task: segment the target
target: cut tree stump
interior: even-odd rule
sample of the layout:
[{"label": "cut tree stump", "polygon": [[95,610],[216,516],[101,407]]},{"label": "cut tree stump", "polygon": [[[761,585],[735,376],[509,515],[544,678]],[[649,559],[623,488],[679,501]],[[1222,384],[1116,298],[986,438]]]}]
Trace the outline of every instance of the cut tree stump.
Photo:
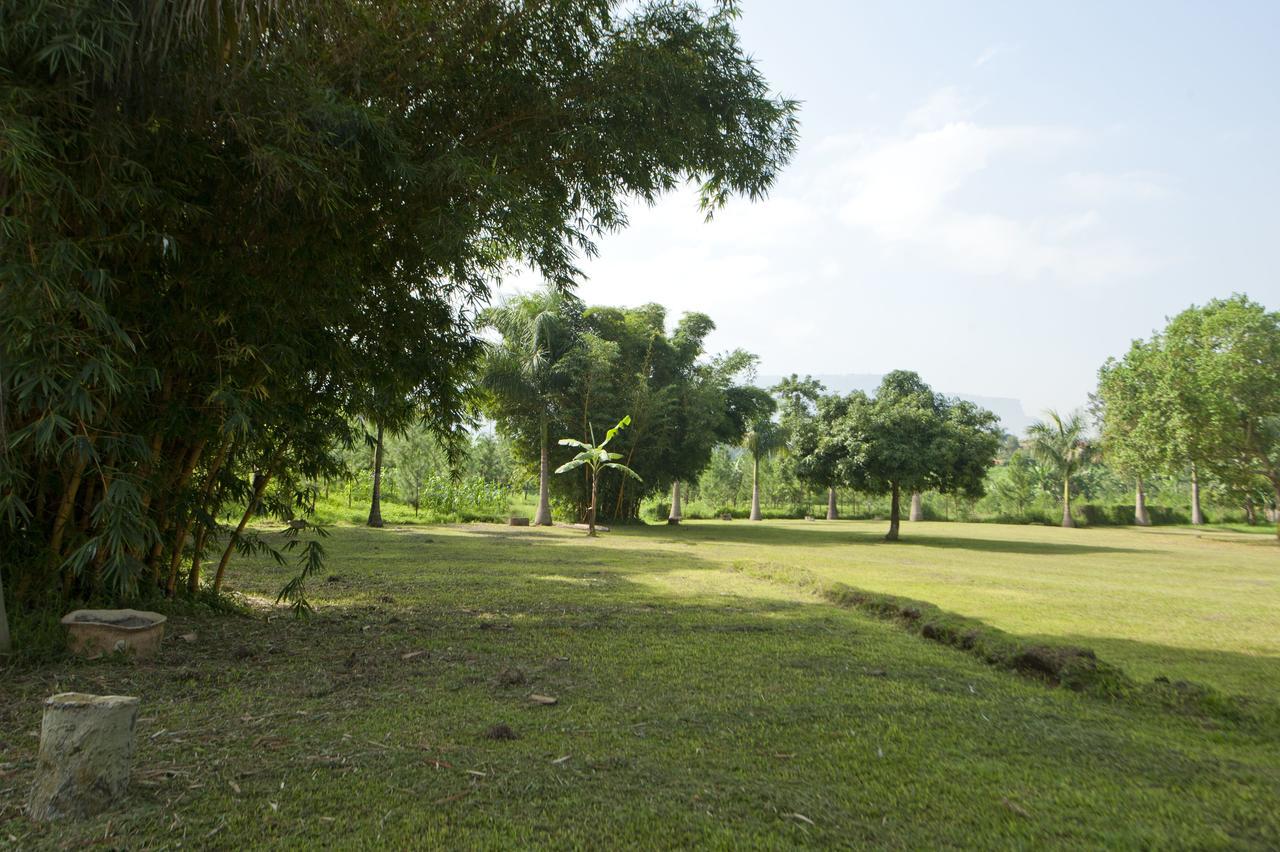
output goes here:
[{"label": "cut tree stump", "polygon": [[60,693],[45,699],[36,774],[28,801],[28,816],[37,821],[91,817],[110,809],[123,798],[128,787],[135,726],[139,703],[137,697],[92,695],[80,693]]},{"label": "cut tree stump", "polygon": [[513,526],[526,527],[530,525],[530,521],[528,517],[510,517],[508,521],[508,526]]}]

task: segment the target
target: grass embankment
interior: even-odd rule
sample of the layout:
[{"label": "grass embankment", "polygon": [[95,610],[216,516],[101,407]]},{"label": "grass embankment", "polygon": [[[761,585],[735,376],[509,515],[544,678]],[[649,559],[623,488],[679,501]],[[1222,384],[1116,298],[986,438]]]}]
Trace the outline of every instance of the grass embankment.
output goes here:
[{"label": "grass embankment", "polygon": [[[1194,681],[1214,673],[1240,686],[1271,684],[1262,663],[1275,664],[1275,584],[1240,597],[1231,580],[1269,577],[1253,544],[1121,531],[1082,532],[911,525],[903,545],[873,545],[879,524],[732,524],[628,530],[590,542],[576,532],[485,526],[372,531],[343,527],[329,539],[329,576],[312,585],[318,615],[307,622],[284,616],[175,620],[156,663],[96,662],[6,671],[0,725],[0,837],[21,847],[97,842],[133,846],[365,845],[756,846],[790,845],[980,846],[1273,847],[1280,843],[1280,733],[1272,728],[1046,687],[789,584],[750,575],[772,565],[863,588],[883,587],[972,615],[982,608],[997,627],[1053,639],[1116,634],[1115,650],[1155,647],[1166,629],[1170,658]],[[142,696],[134,790],[124,811],[81,824],[33,827],[18,813],[33,767],[40,699],[64,688]],[[241,560],[234,576],[237,589],[273,598],[288,570]],[[1212,641],[1237,664],[1202,667],[1188,651]],[[1237,625],[1197,617],[1248,598]],[[1148,650],[1119,660],[1098,642],[1083,642],[1126,669],[1153,656]],[[1177,604],[1142,586],[1162,576]],[[1007,581],[1024,607],[1006,605],[996,591]],[[1147,564],[1146,573],[1116,571],[1117,562]],[[533,704],[531,693],[555,696],[555,706]],[[518,738],[487,737],[501,723]],[[1176,589],[1206,586],[1212,599]],[[1016,631],[1015,616],[1041,627]]]}]

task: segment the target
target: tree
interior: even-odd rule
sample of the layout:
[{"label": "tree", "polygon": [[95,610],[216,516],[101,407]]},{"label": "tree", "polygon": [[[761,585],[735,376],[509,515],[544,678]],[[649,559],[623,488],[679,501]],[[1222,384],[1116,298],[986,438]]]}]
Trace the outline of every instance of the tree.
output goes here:
[{"label": "tree", "polygon": [[993,461],[999,445],[998,420],[994,414],[965,401],[948,399],[936,394],[914,372],[894,371],[885,376],[873,399],[857,391],[845,398],[846,411],[836,425],[834,437],[842,444],[839,468],[844,485],[862,490],[880,493],[889,492],[891,497],[890,527],[884,540],[895,541],[899,538],[902,491],[930,490],[979,497],[983,492],[985,475]]},{"label": "tree", "polygon": [[821,395],[816,401],[816,409],[813,416],[798,421],[791,429],[789,440],[790,454],[795,460],[796,474],[803,481],[827,492],[827,520],[835,520],[838,516],[836,489],[841,477],[841,465],[846,448],[839,438],[837,426],[848,410],[847,399],[838,395]]},{"label": "tree", "polygon": [[7,611],[5,607],[5,600],[3,582],[3,572],[0,570],[0,654],[7,654],[11,649],[11,640],[9,628]]},{"label": "tree", "polygon": [[419,427],[407,430],[389,443],[388,451],[396,489],[401,499],[413,506],[416,516],[420,512],[423,488],[432,473],[447,468],[447,463],[429,430]]},{"label": "tree", "polygon": [[1185,310],[1171,321],[1159,340],[1166,360],[1164,379],[1167,418],[1173,435],[1181,440],[1180,448],[1191,463],[1194,491],[1198,491],[1200,471],[1206,471],[1231,491],[1246,492],[1255,478],[1264,477],[1280,505],[1280,313],[1268,311],[1242,294]]},{"label": "tree", "polygon": [[579,344],[582,307],[580,301],[556,287],[547,286],[539,292],[508,299],[503,305],[487,310],[481,319],[501,334],[501,342],[487,353],[480,385],[486,393],[485,410],[505,432],[516,434],[523,433],[537,442],[539,458],[539,497],[533,525],[551,526],[552,522],[550,503],[550,450],[549,431],[553,417],[567,404],[566,393],[572,381],[569,356]]},{"label": "tree", "polygon": [[[623,4],[582,0],[545,5],[456,0],[268,2],[51,3],[15,0],[0,10],[0,150],[4,150],[0,307],[0,526],[0,557],[15,607],[62,596],[119,599],[202,588],[202,554],[225,535],[234,549],[270,545],[250,530],[221,528],[221,506],[288,517],[311,504],[309,484],[338,472],[334,448],[357,440],[351,423],[362,416],[394,433],[407,422],[424,422],[456,453],[479,341],[473,317],[511,264],[528,264],[557,285],[568,286],[599,236],[624,225],[626,199],[650,200],[691,178],[709,213],[734,193],[761,198],[795,149],[795,103],[770,96],[767,84],[738,42],[730,3],[706,13],[690,2]],[[298,557],[305,571],[321,550],[312,540]]]},{"label": "tree", "polygon": [[[753,367],[754,357],[740,350],[708,358],[704,350],[705,338],[715,326],[708,316],[698,313],[686,313],[669,331],[666,309],[651,303],[635,308],[592,306],[583,311],[581,343],[567,356],[567,369],[572,377],[563,406],[557,410],[551,430],[560,434],[590,434],[597,426],[602,430],[628,415],[632,423],[611,445],[640,476],[641,480],[608,478],[600,483],[599,503],[592,501],[590,476],[557,477],[550,486],[560,503],[574,506],[582,519],[591,505],[597,504],[600,516],[623,522],[637,518],[642,500],[672,486],[673,481],[695,479],[707,465],[717,443],[739,442],[750,412],[743,409],[757,395],[768,395],[739,383]],[[536,445],[525,439],[518,443],[516,452],[526,454]]]},{"label": "tree", "polygon": [[751,506],[749,518],[754,521],[762,520],[760,497],[760,463],[762,458],[772,452],[783,444],[783,432],[773,420],[766,418],[761,418],[752,423],[743,440],[743,445],[752,458],[752,487]]},{"label": "tree", "polygon": [[1123,360],[1108,359],[1099,372],[1099,387],[1096,399],[1099,419],[1102,429],[1102,446],[1104,455],[1113,466],[1132,475],[1135,481],[1135,524],[1149,526],[1151,521],[1146,505],[1145,480],[1162,468],[1168,422],[1155,394],[1160,382],[1159,352],[1150,344],[1135,340]]},{"label": "tree", "polygon": [[[565,473],[584,466],[590,474],[592,501],[588,513],[588,536],[596,537],[596,526],[599,474],[604,469],[615,469],[639,481],[640,477],[631,468],[616,461],[624,456],[619,453],[612,453],[605,448],[620,431],[630,424],[630,417],[626,416],[608,431],[604,440],[598,445],[568,438],[560,439],[559,445],[578,447],[580,451],[573,459],[557,468],[556,474]],[[590,434],[590,441],[594,442],[594,434]]]},{"label": "tree", "polygon": [[1046,411],[1047,420],[1034,422],[1027,430],[1032,456],[1050,471],[1061,484],[1063,509],[1062,525],[1065,529],[1077,526],[1071,514],[1071,498],[1073,478],[1092,458],[1091,449],[1087,439],[1083,415],[1077,411],[1063,417],[1055,411]]},{"label": "tree", "polygon": [[[821,382],[808,375],[802,379],[793,373],[773,386],[770,391],[778,402],[780,414],[778,424],[781,430],[782,451],[778,472],[783,480],[792,478],[810,487],[822,486],[803,474],[801,469],[803,465],[797,446],[802,442],[802,433],[812,431],[817,403],[825,389]],[[828,490],[828,520],[835,517],[834,487]],[[796,495],[809,502],[810,494]]]}]

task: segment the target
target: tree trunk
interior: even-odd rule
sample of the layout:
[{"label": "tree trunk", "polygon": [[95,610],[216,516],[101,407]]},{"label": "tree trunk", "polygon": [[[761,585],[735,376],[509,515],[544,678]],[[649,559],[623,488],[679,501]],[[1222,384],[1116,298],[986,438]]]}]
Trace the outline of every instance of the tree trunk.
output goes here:
[{"label": "tree trunk", "polygon": [[1277,541],[1280,542],[1280,480],[1274,481],[1275,499],[1275,506],[1274,515],[1276,526],[1276,533]]},{"label": "tree trunk", "polygon": [[900,486],[896,481],[892,483],[891,494],[891,508],[890,527],[888,532],[885,537],[885,541],[895,541],[899,540],[900,519]]},{"label": "tree trunk", "polygon": [[917,491],[912,493],[910,508],[909,520],[913,522],[924,521],[922,501],[922,494]]},{"label": "tree trunk", "polygon": [[374,461],[373,482],[370,511],[367,522],[368,527],[381,528],[384,524],[380,509],[381,491],[381,477],[383,457],[383,447],[384,429],[380,424],[377,428]]},{"label": "tree trunk", "polygon": [[837,495],[835,487],[830,487],[828,490],[827,520],[836,520],[838,516]]},{"label": "tree trunk", "polygon": [[1196,468],[1193,464],[1191,471],[1191,497],[1192,501],[1191,512],[1191,523],[1194,525],[1203,525],[1205,521],[1200,502],[1200,489],[1198,479],[1198,473]]},{"label": "tree trunk", "polygon": [[1254,526],[1257,524],[1257,515],[1255,506],[1251,497],[1246,496],[1244,503],[1244,507],[1246,518],[1247,525]]},{"label": "tree trunk", "polygon": [[1061,526],[1064,528],[1075,528],[1076,525],[1071,514],[1071,510],[1070,479],[1065,478],[1063,488],[1063,499],[1064,505],[1062,522]]},{"label": "tree trunk", "polygon": [[673,482],[671,507],[669,515],[668,522],[674,524],[678,524],[682,519],[681,496],[680,480]]},{"label": "tree trunk", "polygon": [[588,515],[588,533],[589,537],[596,537],[596,532],[595,528],[597,513],[598,491],[598,472],[592,472],[591,504]]},{"label": "tree trunk", "polygon": [[1146,506],[1144,484],[1142,478],[1138,477],[1136,482],[1135,505],[1135,524],[1141,526],[1151,526],[1151,521],[1150,516]]},{"label": "tree trunk", "polygon": [[3,576],[0,572],[0,654],[7,654],[11,649],[11,640],[9,629],[5,604],[3,581]]},{"label": "tree trunk", "polygon": [[538,506],[533,522],[534,526],[552,526],[552,519],[549,501],[549,454],[548,427],[545,421],[542,425],[541,438]]},{"label": "tree trunk", "polygon": [[749,520],[756,521],[762,520],[762,516],[760,504],[759,481],[759,457],[753,455],[753,468],[752,499]]},{"label": "tree trunk", "polygon": [[215,597],[219,594],[223,581],[226,568],[235,546],[253,513],[257,508],[271,477],[271,472],[263,474],[255,474],[253,494],[236,528],[223,552],[216,570],[213,591]]}]

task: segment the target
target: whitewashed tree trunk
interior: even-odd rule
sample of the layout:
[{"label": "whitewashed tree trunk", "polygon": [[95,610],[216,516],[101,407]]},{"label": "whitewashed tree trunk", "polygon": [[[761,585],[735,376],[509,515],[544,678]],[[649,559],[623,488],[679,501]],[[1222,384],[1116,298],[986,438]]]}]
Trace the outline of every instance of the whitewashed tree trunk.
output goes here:
[{"label": "whitewashed tree trunk", "polygon": [[1145,497],[1145,492],[1143,480],[1140,476],[1137,480],[1135,499],[1135,524],[1141,526],[1151,526],[1151,521],[1150,516],[1146,506]]},{"label": "whitewashed tree trunk", "polygon": [[552,526],[552,519],[549,498],[549,451],[547,433],[547,427],[544,423],[542,428],[538,507],[532,525],[539,526]]},{"label": "whitewashed tree trunk", "polygon": [[677,480],[673,483],[671,505],[668,521],[670,523],[677,524],[682,520],[681,497],[681,492],[680,481]]},{"label": "whitewashed tree trunk", "polygon": [[1280,541],[1280,481],[1277,481],[1274,486],[1275,494],[1275,507],[1272,512],[1271,516],[1272,522],[1276,524],[1276,532],[1277,540]]},{"label": "whitewashed tree trunk", "polygon": [[828,502],[826,520],[835,520],[838,518],[837,495],[835,487],[828,488]]},{"label": "whitewashed tree trunk", "polygon": [[924,517],[922,503],[922,497],[921,493],[917,491],[912,493],[909,516],[909,520],[913,522],[919,521],[923,521]]},{"label": "whitewashed tree trunk", "polygon": [[1194,525],[1202,525],[1206,522],[1201,508],[1200,493],[1200,488],[1198,480],[1198,472],[1193,464],[1191,471],[1191,523]]},{"label": "whitewashed tree trunk", "polygon": [[139,698],[123,696],[100,696],[77,693],[60,693],[45,700],[35,780],[28,801],[28,815],[35,821],[90,817],[109,809],[120,801],[127,790]]},{"label": "whitewashed tree trunk", "polygon": [[758,521],[762,520],[762,514],[760,504],[759,477],[759,458],[753,455],[753,470],[752,501],[749,519],[753,521]]},{"label": "whitewashed tree trunk", "polygon": [[1064,505],[1062,522],[1061,526],[1065,528],[1072,528],[1077,527],[1071,514],[1071,506],[1070,479],[1065,479],[1063,489],[1063,499]]}]

